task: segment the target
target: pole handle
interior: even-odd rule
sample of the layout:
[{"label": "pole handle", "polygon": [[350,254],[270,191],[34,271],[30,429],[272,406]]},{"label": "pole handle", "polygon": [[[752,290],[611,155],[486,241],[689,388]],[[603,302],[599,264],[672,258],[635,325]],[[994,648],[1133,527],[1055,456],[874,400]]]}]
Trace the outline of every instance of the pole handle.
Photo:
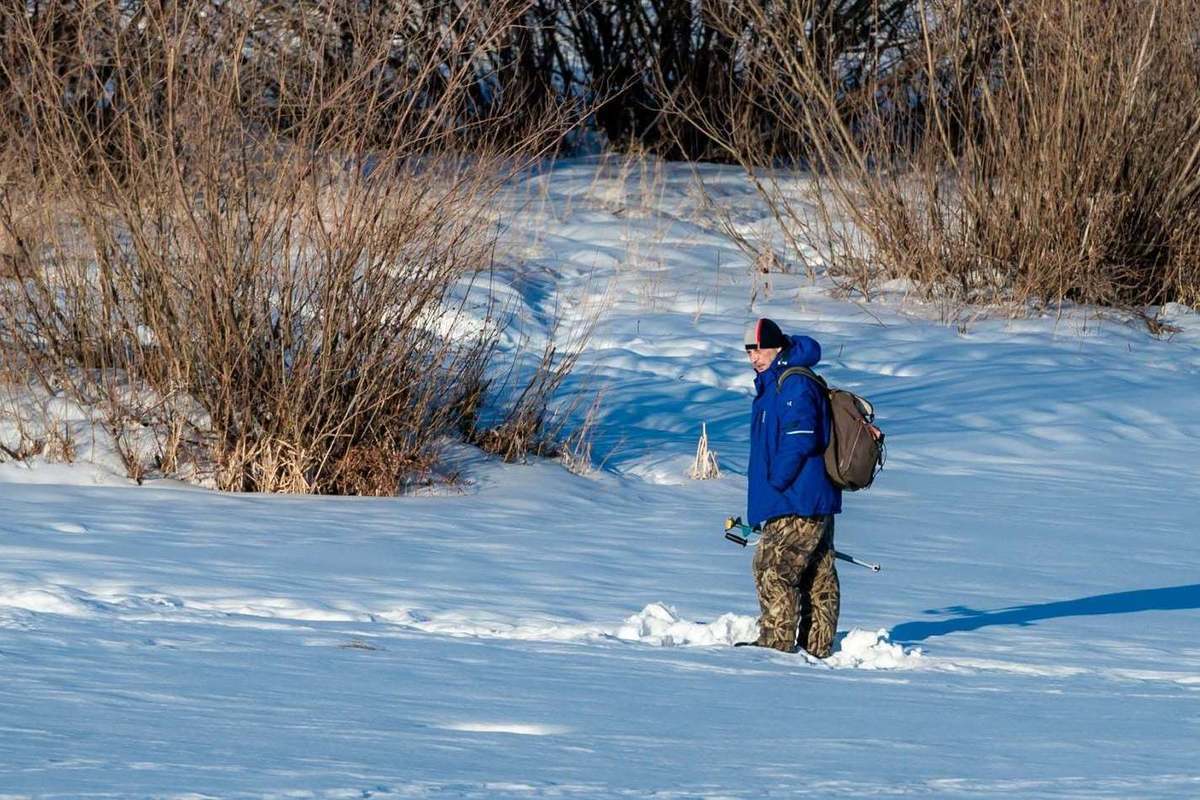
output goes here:
[{"label": "pole handle", "polygon": [[877,573],[881,571],[881,565],[860,560],[847,554],[841,552],[835,551],[836,558],[868,569],[873,572]]}]

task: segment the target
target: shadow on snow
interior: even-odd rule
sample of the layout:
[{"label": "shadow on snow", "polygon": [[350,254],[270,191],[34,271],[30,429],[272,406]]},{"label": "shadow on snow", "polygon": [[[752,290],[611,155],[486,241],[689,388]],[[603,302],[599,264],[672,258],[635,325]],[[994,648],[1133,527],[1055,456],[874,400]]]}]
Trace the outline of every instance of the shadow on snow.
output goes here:
[{"label": "shadow on snow", "polygon": [[994,625],[1030,625],[1039,621],[1067,617],[1133,613],[1143,611],[1200,609],[1200,583],[1170,587],[1128,591],[1092,596],[1071,600],[1013,607],[990,611],[983,611],[962,607],[954,607],[928,613],[953,613],[959,616],[939,621],[918,621],[902,623],[891,630],[890,637],[893,642],[918,642],[929,638],[958,632],[971,631]]}]

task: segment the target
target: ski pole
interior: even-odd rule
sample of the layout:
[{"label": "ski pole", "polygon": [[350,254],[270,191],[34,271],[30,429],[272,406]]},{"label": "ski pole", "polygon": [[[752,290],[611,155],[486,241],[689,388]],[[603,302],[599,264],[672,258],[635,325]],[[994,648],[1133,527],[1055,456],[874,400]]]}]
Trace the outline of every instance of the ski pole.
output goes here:
[{"label": "ski pole", "polygon": [[[725,530],[725,538],[743,547],[748,546],[750,537],[761,532],[760,530],[742,522],[739,516],[726,519]],[[877,573],[881,571],[881,565],[875,563],[863,561],[852,556],[835,550],[835,558],[866,568]],[[741,533],[734,533],[735,529]]]}]

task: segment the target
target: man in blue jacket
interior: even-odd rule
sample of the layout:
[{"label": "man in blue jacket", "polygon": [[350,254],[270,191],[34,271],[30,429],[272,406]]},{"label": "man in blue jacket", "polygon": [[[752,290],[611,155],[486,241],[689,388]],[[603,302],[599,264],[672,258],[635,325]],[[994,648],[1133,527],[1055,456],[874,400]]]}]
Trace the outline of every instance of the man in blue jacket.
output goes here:
[{"label": "man in blue jacket", "polygon": [[841,512],[841,492],[826,475],[823,458],[829,435],[830,413],[827,395],[816,382],[802,375],[781,376],[791,367],[814,367],[822,355],[818,342],[807,336],[785,336],[773,320],[762,318],[747,329],[744,345],[756,374],[748,478],[748,523],[762,526],[762,536],[752,565],[761,610],[759,638],[753,643],[793,653],[798,645],[812,655],[823,659],[832,653],[840,606],[840,590],[835,563],[833,515]]}]

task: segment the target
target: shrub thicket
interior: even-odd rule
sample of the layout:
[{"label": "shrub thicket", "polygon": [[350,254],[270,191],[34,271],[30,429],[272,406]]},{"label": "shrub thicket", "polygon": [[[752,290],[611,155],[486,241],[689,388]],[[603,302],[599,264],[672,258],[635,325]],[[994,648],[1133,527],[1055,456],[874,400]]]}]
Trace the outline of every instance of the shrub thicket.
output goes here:
[{"label": "shrub thicket", "polygon": [[[849,284],[868,294],[881,278],[910,278],[925,293],[956,301],[1058,302],[1068,300],[1114,305],[1200,301],[1200,4],[1193,0],[1082,3],[1059,0],[926,0],[909,9],[898,46],[885,42],[862,59],[874,66],[847,79],[843,54],[816,37],[805,17],[776,13],[778,7],[751,3],[728,7],[721,29],[737,36],[749,80],[719,115],[707,114],[697,102],[678,107],[761,179],[759,184],[800,246],[820,251]],[[820,192],[797,197],[760,168],[780,161],[811,167]],[[765,98],[769,104],[770,125],[761,124]],[[848,229],[836,222],[844,212],[853,223]]]},{"label": "shrub thicket", "polygon": [[3,112],[0,116],[0,229],[4,235],[3,342],[47,391],[66,391],[104,412],[117,440],[129,425],[177,431],[159,463],[176,463],[181,446],[213,466],[217,484],[224,489],[387,494],[430,470],[442,435],[479,404],[480,375],[491,354],[492,320],[471,318],[455,290],[490,261],[493,243],[486,201],[509,176],[563,134],[563,112],[514,120],[502,80],[486,68],[522,20],[525,4],[468,1],[434,10],[352,3],[50,1],[0,12]]}]

